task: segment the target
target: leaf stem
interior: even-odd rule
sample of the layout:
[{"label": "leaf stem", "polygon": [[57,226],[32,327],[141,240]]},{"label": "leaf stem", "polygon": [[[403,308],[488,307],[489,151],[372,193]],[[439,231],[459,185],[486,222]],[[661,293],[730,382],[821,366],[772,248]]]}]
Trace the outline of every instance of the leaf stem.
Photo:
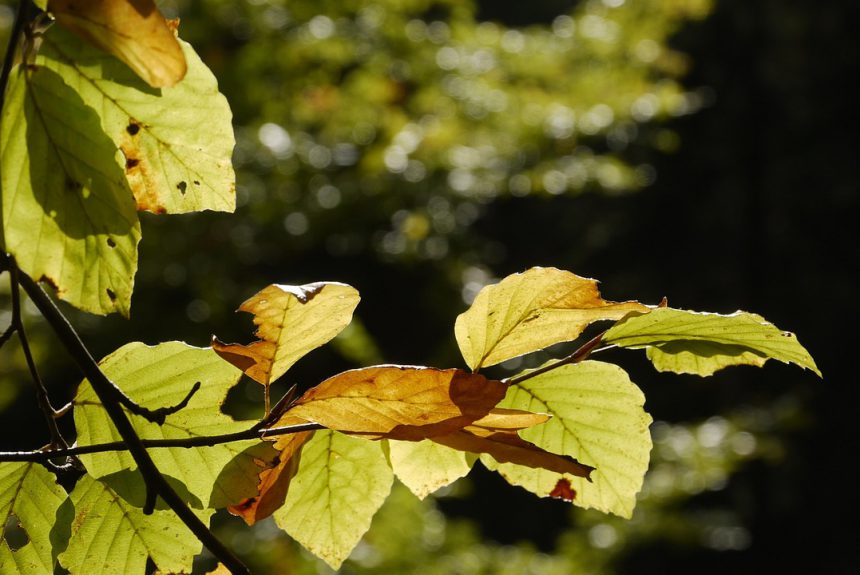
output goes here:
[{"label": "leaf stem", "polygon": [[166,480],[153,461],[122,408],[122,397],[126,397],[102,371],[70,323],[38,284],[25,273],[20,273],[18,281],[50,325],[83,374],[89,381],[123,440],[124,444],[137,464],[145,482],[146,492],[144,514],[153,513],[157,497],[161,497],[191,531],[231,572],[239,574],[251,574],[248,569],[209,529],[191,510]]},{"label": "leaf stem", "polygon": [[592,354],[608,349],[614,346],[607,346],[599,348],[606,330],[604,330],[581,346],[571,354],[561,359],[554,363],[546,365],[542,367],[513,377],[501,380],[502,382],[510,386],[519,384],[529,379],[536,377],[565,365],[578,363],[585,360]]}]

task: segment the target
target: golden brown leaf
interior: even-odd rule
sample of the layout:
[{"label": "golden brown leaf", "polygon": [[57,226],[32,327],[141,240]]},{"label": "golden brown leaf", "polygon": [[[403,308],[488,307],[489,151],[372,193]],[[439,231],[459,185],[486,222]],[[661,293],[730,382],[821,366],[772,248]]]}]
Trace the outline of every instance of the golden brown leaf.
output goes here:
[{"label": "golden brown leaf", "polygon": [[512,463],[532,468],[539,468],[560,473],[566,473],[588,479],[594,468],[583,464],[571,457],[550,453],[524,440],[513,430],[490,430],[474,426],[469,426],[448,435],[432,437],[433,441],[452,448],[473,453],[487,453],[500,463]]},{"label": "golden brown leaf", "polygon": [[241,517],[249,526],[267,517],[283,505],[292,479],[296,474],[300,461],[301,449],[312,436],[314,431],[296,433],[279,437],[274,443],[274,447],[280,452],[276,465],[259,472],[259,492],[256,497],[248,498],[238,504],[229,506],[228,511],[233,514]]},{"label": "golden brown leaf", "polygon": [[344,372],[332,377],[305,393],[286,414],[287,417],[298,417],[344,433],[360,434],[373,438],[416,440],[450,433],[486,416],[505,395],[506,387],[503,383],[457,369],[444,370],[424,367],[377,366]]},{"label": "golden brown leaf", "polygon": [[174,33],[175,25],[167,22],[156,6],[154,0],[49,0],[48,9],[60,24],[94,45],[112,54],[127,64],[139,76],[151,86],[157,88],[173,86],[184,77],[187,69],[185,57]]}]

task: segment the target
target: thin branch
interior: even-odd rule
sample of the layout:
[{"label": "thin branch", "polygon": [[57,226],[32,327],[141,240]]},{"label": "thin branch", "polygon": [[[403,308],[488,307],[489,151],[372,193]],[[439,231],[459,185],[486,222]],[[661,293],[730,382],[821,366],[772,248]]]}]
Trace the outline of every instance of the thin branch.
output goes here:
[{"label": "thin branch", "polygon": [[259,430],[272,424],[279,419],[284,412],[291,406],[297,391],[297,385],[293,384],[281,398],[270,412],[259,422],[251,429]]},{"label": "thin branch", "polygon": [[609,348],[610,346],[602,348],[598,348],[606,331],[604,331],[585,343],[572,353],[554,363],[546,365],[538,369],[510,378],[501,381],[509,386],[515,385],[553,370],[565,365],[578,363],[585,360],[592,354]]},{"label": "thin branch", "polygon": [[159,495],[200,541],[227,567],[234,573],[251,573],[230,549],[226,547],[192,511],[161,474],[122,408],[120,398],[124,395],[102,371],[67,319],[37,283],[26,274],[20,273],[19,282],[50,325],[83,374],[89,381],[135,461],[144,479],[146,490],[144,513],[152,513]]},{"label": "thin branch", "polygon": [[[184,448],[205,447],[240,441],[324,429],[322,425],[315,423],[305,423],[296,425],[260,430],[253,428],[235,433],[172,439],[140,439],[142,444],[146,449],[159,448]],[[35,462],[44,463],[54,459],[96,453],[129,451],[129,446],[123,441],[56,449],[14,452],[0,452],[0,462]]]}]

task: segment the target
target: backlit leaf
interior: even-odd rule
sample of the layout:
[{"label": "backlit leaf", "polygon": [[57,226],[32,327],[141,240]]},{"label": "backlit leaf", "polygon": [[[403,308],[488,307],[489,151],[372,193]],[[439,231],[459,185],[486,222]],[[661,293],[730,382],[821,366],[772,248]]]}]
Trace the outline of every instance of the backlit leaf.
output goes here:
[{"label": "backlit leaf", "polygon": [[232,514],[242,517],[249,526],[269,516],[284,503],[291,481],[297,472],[301,458],[301,450],[304,445],[314,434],[310,432],[302,432],[281,436],[272,444],[278,453],[277,464],[260,472],[259,476],[258,495],[246,499],[235,505],[231,505],[228,509]]},{"label": "backlit leaf", "polygon": [[671,371],[677,373],[690,373],[706,376],[727,366],[743,364],[761,366],[769,359],[795,364],[821,375],[814,361],[793,333],[782,331],[758,315],[741,311],[726,315],[662,308],[645,315],[629,317],[609,329],[603,338],[604,343],[631,348],[645,348],[648,357],[659,371]]},{"label": "backlit leaf", "polygon": [[[61,541],[55,541],[54,524],[58,522],[57,513],[66,498],[66,493],[56,482],[55,476],[37,463],[0,463],[0,572],[4,575],[32,575],[53,573],[56,561],[54,545],[65,544]],[[10,517],[18,522],[17,530],[19,536],[26,539],[21,546],[11,544],[7,537],[12,535],[6,532]]]},{"label": "backlit leaf", "polygon": [[474,370],[491,365],[562,342],[574,340],[590,323],[600,320],[618,320],[631,311],[650,311],[648,307],[634,301],[619,303],[602,300],[596,282],[559,269],[536,267],[507,277],[497,284],[484,287],[478,294],[471,307],[457,318],[455,326],[456,339],[467,365]]},{"label": "backlit leaf", "polygon": [[508,464],[495,465],[485,457],[481,459],[513,484],[521,486],[540,496],[567,493],[558,486],[563,476],[570,482],[568,486],[576,495],[574,501],[577,505],[630,517],[647,468],[652,443],[648,429],[652,419],[643,409],[644,397],[640,389],[631,382],[625,372],[615,365],[592,361],[566,365],[512,386],[501,406],[548,413],[554,417],[545,423],[520,431],[523,438],[548,451],[568,455],[587,465],[595,467],[590,482],[578,477]]},{"label": "backlit leaf", "polygon": [[292,537],[336,570],[344,561],[370,526],[371,519],[389,494],[393,480],[393,474],[387,462],[381,443],[351,437],[329,430],[321,430],[305,445],[298,471],[290,486],[285,505],[274,513],[275,522]]},{"label": "backlit leaf", "polygon": [[148,87],[117,59],[89,45],[56,25],[45,33],[41,50],[35,61],[37,66],[52,70],[79,93],[85,104],[98,111],[102,129],[122,151],[124,171],[139,209],[157,213],[181,213],[203,210],[233,211],[235,204],[235,177],[231,160],[235,140],[231,123],[232,115],[226,99],[218,91],[217,80],[188,44],[178,41],[188,63],[188,73],[182,82],[173,87],[154,90]]},{"label": "backlit leaf", "polygon": [[488,415],[493,407],[505,396],[505,384],[457,369],[444,370],[424,367],[376,366],[348,371],[332,377],[306,392],[285,415],[321,424],[328,428],[348,433],[358,433],[376,437],[416,440],[452,432]]},{"label": "backlit leaf", "polygon": [[154,0],[49,0],[48,9],[59,23],[99,48],[112,54],[127,64],[132,70],[152,87],[173,86],[185,76],[187,68],[185,58],[171,27],[156,7]]},{"label": "backlit leaf", "polygon": [[432,438],[436,442],[449,447],[467,452],[492,456],[494,461],[514,464],[537,470],[546,470],[589,478],[593,468],[580,462],[569,456],[552,453],[522,439],[515,430],[491,430],[470,426],[451,434]]},{"label": "backlit leaf", "polygon": [[310,351],[328,342],[349,324],[352,314],[360,299],[357,291],[349,285],[331,282],[321,282],[300,286],[292,286],[273,284],[263,289],[242,304],[238,310],[254,314],[254,322],[257,327],[255,334],[260,340],[247,345],[221,343],[217,340],[213,342],[213,347],[220,356],[240,369],[257,382],[267,385],[285,373],[293,364]]},{"label": "backlit leaf", "polygon": [[58,297],[85,311],[101,314],[117,311],[128,316],[137,262],[137,245],[140,238],[140,226],[116,146],[102,133],[98,116],[57,73],[47,68],[17,66],[11,72],[0,128],[0,174],[2,189],[2,235],[6,250],[14,255],[21,269],[36,280],[46,281],[56,288]]},{"label": "backlit leaf", "polygon": [[429,440],[416,441],[405,441],[389,440],[389,459],[395,475],[411,492],[421,499],[469,473],[476,458],[473,454],[447,447]]},{"label": "backlit leaf", "polygon": [[[211,349],[193,347],[180,342],[167,342],[152,347],[137,342],[126,345],[104,359],[100,364],[105,374],[136,402],[153,409],[178,404],[197,381],[202,385],[185,408],[167,417],[162,426],[136,415],[128,414],[133,426],[142,439],[176,439],[236,432],[250,428],[254,421],[240,422],[221,412],[221,406],[228,391],[239,379],[241,372],[221,360]],[[247,448],[262,443],[256,439],[204,447],[186,448],[162,448],[149,450],[151,457],[164,474],[184,484],[196,501],[191,502],[197,506],[221,507],[256,495],[257,475],[260,470],[259,454]],[[122,440],[87,381],[80,385],[75,401],[74,417],[80,446]],[[136,465],[128,452],[107,452],[80,456],[91,475],[101,477],[127,469],[134,469]],[[227,486],[217,479],[227,464],[236,465],[236,457],[244,458],[243,468],[247,476],[248,493],[236,493],[235,484],[226,492]]]},{"label": "backlit leaf", "polygon": [[[71,526],[71,536],[67,548],[59,557],[60,563],[74,575],[101,573],[135,574],[144,572],[147,558],[151,559],[159,570],[170,573],[191,572],[192,558],[202,550],[202,544],[171,510],[157,510],[151,515],[144,515],[142,509],[129,503],[110,485],[86,475],[78,481],[70,497],[74,507],[74,519]],[[128,489],[143,492],[145,488],[139,475],[135,474],[137,480],[134,485],[127,485]]]}]

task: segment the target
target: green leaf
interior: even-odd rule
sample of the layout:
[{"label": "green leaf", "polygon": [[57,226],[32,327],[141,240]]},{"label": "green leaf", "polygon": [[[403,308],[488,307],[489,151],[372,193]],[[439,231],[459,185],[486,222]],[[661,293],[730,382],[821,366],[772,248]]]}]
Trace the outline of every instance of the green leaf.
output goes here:
[{"label": "green leaf", "polygon": [[421,499],[469,473],[476,459],[475,455],[447,447],[429,440],[423,440],[418,442],[389,440],[389,459],[395,475],[413,493]]},{"label": "green leaf", "polygon": [[631,311],[649,311],[648,307],[633,301],[621,303],[609,302],[600,297],[596,282],[559,269],[535,267],[521,273],[510,275],[497,284],[484,287],[478,294],[471,307],[457,318],[455,326],[456,339],[467,365],[474,370],[491,365],[562,342],[574,340],[590,323],[600,320],[618,320]]},{"label": "green leaf", "polygon": [[591,483],[583,478],[509,464],[497,464],[485,455],[481,460],[496,470],[512,484],[521,486],[540,496],[549,496],[565,479],[575,493],[574,504],[630,518],[647,468],[652,444],[648,428],[652,419],[643,409],[644,395],[620,367],[592,360],[560,367],[512,386],[500,406],[547,413],[553,416],[548,422],[520,431],[522,438],[550,452],[570,456],[582,463],[596,468],[591,474]]},{"label": "green leaf", "polygon": [[254,314],[254,322],[257,327],[255,335],[261,339],[248,345],[223,343],[213,338],[213,349],[226,360],[239,368],[256,381],[267,386],[282,375],[304,355],[331,340],[347,326],[360,299],[358,291],[348,285],[334,282],[319,282],[300,286],[271,284],[244,302],[238,310]]},{"label": "green leaf", "polygon": [[[58,521],[57,514],[66,497],[65,491],[57,484],[54,475],[37,463],[0,463],[0,573],[7,575],[32,575],[53,573],[56,560],[54,545],[54,526]],[[6,526],[13,514],[19,525],[17,536],[28,539],[23,546],[13,549],[7,538]],[[60,546],[65,541],[56,541]]]},{"label": "green leaf", "polygon": [[[73,575],[99,573],[139,574],[144,572],[147,558],[151,558],[161,572],[171,573],[190,572],[193,559],[202,549],[202,545],[171,510],[156,510],[152,515],[144,515],[142,509],[129,503],[111,486],[86,475],[78,482],[70,496],[75,510],[68,547],[59,557],[60,562]],[[137,481],[124,487],[142,494],[145,488],[140,474],[134,474]]]},{"label": "green leaf", "polygon": [[646,348],[648,357],[658,370],[707,376],[727,366],[743,364],[761,366],[769,359],[795,364],[822,376],[813,359],[793,333],[782,331],[758,315],[739,311],[729,315],[696,312],[660,307],[645,315],[628,317],[609,329],[603,337],[604,343],[630,348]]},{"label": "green leaf", "polygon": [[58,297],[85,311],[101,314],[117,311],[128,316],[137,262],[137,245],[140,238],[140,227],[117,147],[102,133],[98,116],[56,72],[44,67],[17,66],[11,73],[0,128],[0,184],[2,188],[2,235],[6,250],[14,255],[21,269],[35,279],[46,281],[56,288]]},{"label": "green leaf", "polygon": [[[137,342],[126,345],[104,359],[100,364],[105,374],[136,402],[151,409],[178,404],[197,381],[202,385],[183,409],[166,417],[163,425],[152,423],[137,415],[129,414],[132,424],[140,437],[146,439],[177,439],[236,432],[248,429],[254,422],[238,422],[222,412],[221,407],[228,391],[239,379],[241,372],[224,362],[210,348],[196,348],[180,342],[168,342],[152,347]],[[256,496],[255,490],[259,453],[249,447],[262,442],[249,440],[195,448],[161,448],[149,450],[153,460],[164,474],[183,483],[193,497],[192,506],[221,507],[245,497]],[[89,384],[86,380],[80,387],[75,400],[74,416],[79,446],[122,440]],[[127,452],[108,452],[80,456],[89,471],[94,477],[102,477],[122,470],[135,468],[136,464]],[[237,490],[236,476],[238,463],[236,457],[245,462],[240,466],[248,474],[247,489]],[[217,481],[228,462],[230,466],[231,482]]]},{"label": "green leaf", "polygon": [[121,61],[90,45],[64,29],[54,26],[45,34],[42,47],[35,62],[37,66],[53,70],[80,94],[86,104],[99,112],[103,130],[123,152],[126,175],[139,209],[159,213],[181,213],[203,210],[233,211],[235,207],[235,177],[231,160],[235,140],[232,128],[232,115],[225,97],[218,92],[217,80],[188,44],[180,41],[188,67],[186,77],[175,86],[158,90],[152,89]]},{"label": "green leaf", "polygon": [[304,446],[298,472],[292,480],[285,505],[274,513],[275,522],[292,537],[335,569],[339,567],[369,528],[373,516],[389,494],[393,480],[393,476],[380,443],[351,437],[328,430],[321,430]]}]

